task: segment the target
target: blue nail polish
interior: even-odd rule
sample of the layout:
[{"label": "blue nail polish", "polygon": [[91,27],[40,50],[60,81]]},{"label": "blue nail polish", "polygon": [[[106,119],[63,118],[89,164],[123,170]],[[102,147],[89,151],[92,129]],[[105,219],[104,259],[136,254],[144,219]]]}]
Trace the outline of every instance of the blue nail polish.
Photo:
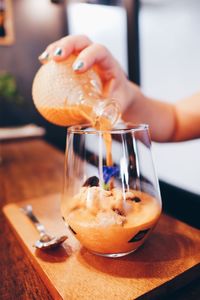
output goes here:
[{"label": "blue nail polish", "polygon": [[37,58],[41,61],[45,61],[48,60],[49,56],[49,53],[46,51],[45,51]]},{"label": "blue nail polish", "polygon": [[62,54],[62,49],[60,48],[56,48],[56,50],[54,52],[54,56],[61,56]]},{"label": "blue nail polish", "polygon": [[83,62],[78,60],[78,61],[73,64],[73,70],[76,71],[80,70],[84,65],[84,63]]}]

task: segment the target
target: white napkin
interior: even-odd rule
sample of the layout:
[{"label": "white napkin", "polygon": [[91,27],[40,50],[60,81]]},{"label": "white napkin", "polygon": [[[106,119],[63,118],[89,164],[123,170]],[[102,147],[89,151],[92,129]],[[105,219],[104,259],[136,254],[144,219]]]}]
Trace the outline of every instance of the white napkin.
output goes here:
[{"label": "white napkin", "polygon": [[32,124],[29,124],[27,125],[15,127],[0,128],[0,141],[5,140],[17,139],[21,138],[34,137],[39,137],[44,135],[45,133],[45,129],[36,125]]}]

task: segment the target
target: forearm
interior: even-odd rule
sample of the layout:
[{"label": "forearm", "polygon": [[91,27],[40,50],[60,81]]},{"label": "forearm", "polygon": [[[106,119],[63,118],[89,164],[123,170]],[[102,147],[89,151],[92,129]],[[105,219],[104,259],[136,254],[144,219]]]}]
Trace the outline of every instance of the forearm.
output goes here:
[{"label": "forearm", "polygon": [[174,133],[173,140],[174,141],[180,141],[198,138],[200,138],[200,92],[189,97],[175,103],[174,108],[175,106],[176,124],[176,129]]},{"label": "forearm", "polygon": [[124,111],[123,116],[124,120],[129,121],[135,123],[145,123],[149,124],[152,140],[159,142],[174,142],[188,140],[198,138],[200,137],[200,92],[194,95],[173,104],[156,100],[148,97],[142,94],[141,90],[134,84],[129,82],[130,86],[129,85],[128,104]]}]

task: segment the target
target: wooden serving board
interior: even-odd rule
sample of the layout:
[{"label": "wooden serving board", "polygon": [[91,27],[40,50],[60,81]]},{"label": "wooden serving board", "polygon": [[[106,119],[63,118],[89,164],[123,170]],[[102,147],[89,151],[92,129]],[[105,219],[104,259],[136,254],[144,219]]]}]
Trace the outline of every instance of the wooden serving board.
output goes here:
[{"label": "wooden serving board", "polygon": [[[182,286],[200,275],[200,237],[199,230],[193,228],[173,218],[163,214],[153,233],[141,248],[134,253],[125,257],[114,259],[95,256],[79,245],[79,243],[66,228],[60,214],[60,195],[51,195],[46,197],[24,201],[18,204],[9,204],[4,207],[3,210],[17,237],[23,246],[33,265],[40,275],[52,295],[54,299],[75,300],[109,300],[155,299],[158,297]],[[58,234],[68,233],[69,238],[61,248],[44,252],[37,250],[32,246],[34,242],[38,237],[38,233],[32,224],[19,208],[28,203],[32,204],[34,211],[38,217],[45,225],[51,233]]]}]

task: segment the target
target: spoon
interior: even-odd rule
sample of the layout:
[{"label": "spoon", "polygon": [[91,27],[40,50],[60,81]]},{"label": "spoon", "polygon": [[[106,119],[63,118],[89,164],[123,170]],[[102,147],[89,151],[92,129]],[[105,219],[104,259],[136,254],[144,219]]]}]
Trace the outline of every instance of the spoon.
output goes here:
[{"label": "spoon", "polygon": [[33,222],[36,228],[40,234],[40,239],[35,242],[34,245],[36,248],[41,249],[47,249],[54,248],[58,246],[64,242],[68,237],[66,236],[55,237],[48,234],[43,224],[41,224],[37,218],[33,213],[32,206],[30,205],[26,205],[26,206],[21,208],[22,212]]}]

